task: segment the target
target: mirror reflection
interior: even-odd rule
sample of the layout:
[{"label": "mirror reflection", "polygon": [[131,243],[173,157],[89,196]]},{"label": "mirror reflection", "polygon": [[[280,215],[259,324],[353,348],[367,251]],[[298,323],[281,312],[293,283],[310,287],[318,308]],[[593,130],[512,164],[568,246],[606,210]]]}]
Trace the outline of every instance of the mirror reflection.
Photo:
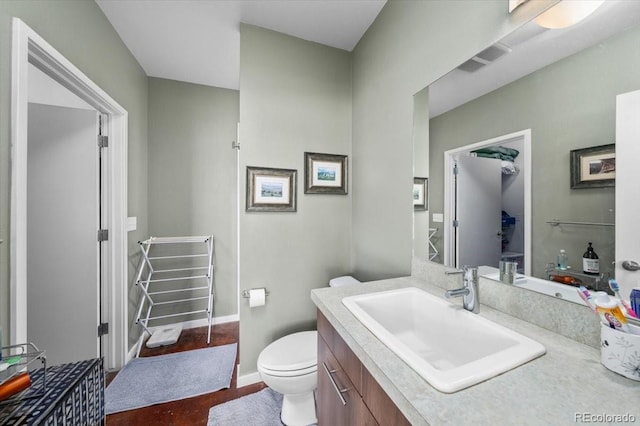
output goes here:
[{"label": "mirror reflection", "polygon": [[640,89],[640,52],[637,48],[640,38],[640,2],[609,1],[585,20],[569,28],[550,30],[531,22],[414,96],[415,117],[429,110],[429,123],[415,124],[414,137],[428,131],[429,149],[424,157],[416,150],[415,170],[428,169],[423,174],[429,177],[428,214],[415,213],[414,252],[417,256],[456,267],[466,264],[481,265],[498,268],[501,260],[515,262],[519,273],[572,285],[582,284],[597,290],[608,290],[607,279],[614,275],[615,169],[615,100],[618,94]]}]

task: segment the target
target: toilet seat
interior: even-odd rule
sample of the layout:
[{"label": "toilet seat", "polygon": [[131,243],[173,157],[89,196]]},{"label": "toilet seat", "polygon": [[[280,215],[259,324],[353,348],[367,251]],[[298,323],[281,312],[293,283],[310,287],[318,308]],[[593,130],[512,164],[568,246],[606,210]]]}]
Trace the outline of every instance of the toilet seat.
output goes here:
[{"label": "toilet seat", "polygon": [[260,354],[257,361],[258,367],[263,373],[274,376],[285,377],[299,376],[316,372],[317,370],[317,331],[305,331],[291,334],[283,337],[273,342],[264,349]]},{"label": "toilet seat", "polygon": [[313,366],[305,369],[297,370],[270,370],[260,366],[260,372],[267,375],[278,377],[291,377],[302,376],[308,374],[312,374],[317,372],[317,364]]}]

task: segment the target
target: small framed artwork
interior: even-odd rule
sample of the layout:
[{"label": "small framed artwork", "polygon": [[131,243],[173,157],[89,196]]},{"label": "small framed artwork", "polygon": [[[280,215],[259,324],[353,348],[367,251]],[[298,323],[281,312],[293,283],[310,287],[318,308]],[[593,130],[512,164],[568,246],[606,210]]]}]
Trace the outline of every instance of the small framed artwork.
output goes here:
[{"label": "small framed artwork", "polygon": [[605,187],[610,187],[615,186],[615,144],[608,144],[606,145],[574,150],[570,151],[571,187],[573,189]]},{"label": "small framed artwork", "polygon": [[325,154],[305,152],[305,194],[339,194],[343,195],[347,194],[347,176],[348,172],[346,155]]},{"label": "small framed artwork", "polygon": [[428,210],[428,178],[414,177],[413,192],[413,200],[414,210]]},{"label": "small framed artwork", "polygon": [[247,166],[246,183],[246,212],[295,212],[297,205],[296,195],[297,189],[297,170],[256,167]]}]

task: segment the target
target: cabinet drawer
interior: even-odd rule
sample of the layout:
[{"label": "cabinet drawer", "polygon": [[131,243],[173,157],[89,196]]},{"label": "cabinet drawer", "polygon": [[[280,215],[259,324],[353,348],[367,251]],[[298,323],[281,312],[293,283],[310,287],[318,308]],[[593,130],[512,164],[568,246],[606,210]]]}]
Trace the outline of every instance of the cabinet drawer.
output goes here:
[{"label": "cabinet drawer", "polygon": [[[340,365],[345,371],[359,394],[362,395],[362,365],[360,361],[347,345],[323,314],[318,309],[317,314],[317,323],[318,333],[324,340]],[[319,373],[321,366],[319,363]]]},{"label": "cabinet drawer", "polygon": [[344,370],[333,355],[324,339],[319,334],[318,339],[318,388],[316,397],[317,403],[318,426],[377,426],[378,424],[363,402],[360,396]]}]

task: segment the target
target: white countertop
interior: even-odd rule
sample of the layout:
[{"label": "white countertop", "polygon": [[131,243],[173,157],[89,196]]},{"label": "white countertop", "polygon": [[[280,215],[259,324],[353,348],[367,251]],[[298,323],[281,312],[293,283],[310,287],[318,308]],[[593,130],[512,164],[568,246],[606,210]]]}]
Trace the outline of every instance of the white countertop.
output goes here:
[{"label": "white countertop", "polygon": [[[484,425],[507,424],[530,425],[573,425],[602,419],[596,416],[632,415],[636,420],[625,424],[640,424],[640,382],[633,381],[608,370],[601,364],[599,350],[485,306],[481,305],[480,315],[538,341],[546,347],[547,354],[506,373],[452,394],[441,393],[431,386],[382,343],[342,305],[342,298],[348,296],[414,286],[443,298],[444,290],[414,277],[403,277],[343,287],[314,289],[311,294],[312,300],[412,424],[417,425]],[[606,423],[616,423],[613,418],[604,419]]]}]

